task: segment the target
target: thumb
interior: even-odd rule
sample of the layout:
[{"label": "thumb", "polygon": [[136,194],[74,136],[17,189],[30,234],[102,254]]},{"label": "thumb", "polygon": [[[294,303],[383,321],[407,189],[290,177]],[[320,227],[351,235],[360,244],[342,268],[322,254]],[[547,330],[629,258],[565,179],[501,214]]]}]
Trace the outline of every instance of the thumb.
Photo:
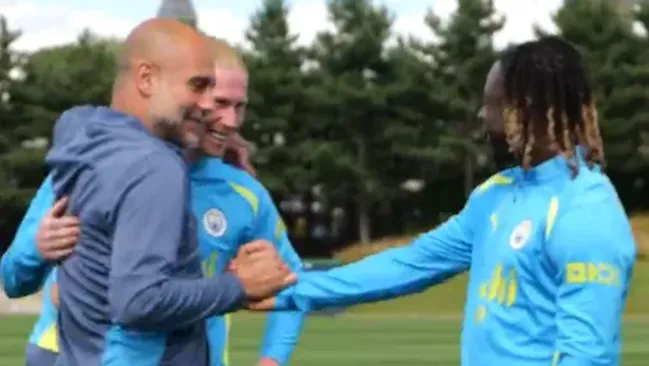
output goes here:
[{"label": "thumb", "polygon": [[291,285],[295,283],[297,280],[297,275],[294,273],[289,273],[284,279],[282,286],[282,287],[286,287]]},{"label": "thumb", "polygon": [[253,302],[248,305],[248,309],[255,311],[266,311],[273,310],[274,308],[275,298],[267,298],[260,301]]},{"label": "thumb", "polygon": [[50,210],[50,215],[54,217],[61,217],[66,212],[68,205],[68,197],[63,197],[54,203]]}]

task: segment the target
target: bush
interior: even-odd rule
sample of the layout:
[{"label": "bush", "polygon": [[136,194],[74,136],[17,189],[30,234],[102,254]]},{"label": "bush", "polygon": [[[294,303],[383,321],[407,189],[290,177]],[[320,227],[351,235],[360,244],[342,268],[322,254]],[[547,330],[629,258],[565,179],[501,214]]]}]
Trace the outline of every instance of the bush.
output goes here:
[{"label": "bush", "polygon": [[643,214],[632,217],[631,222],[632,228],[636,242],[638,254],[638,258],[642,260],[649,260],[649,214]]},{"label": "bush", "polygon": [[347,263],[354,262],[368,256],[390,248],[402,246],[408,243],[414,236],[398,236],[396,237],[387,237],[373,241],[367,244],[357,243],[351,244],[334,254],[335,259],[343,263]]}]

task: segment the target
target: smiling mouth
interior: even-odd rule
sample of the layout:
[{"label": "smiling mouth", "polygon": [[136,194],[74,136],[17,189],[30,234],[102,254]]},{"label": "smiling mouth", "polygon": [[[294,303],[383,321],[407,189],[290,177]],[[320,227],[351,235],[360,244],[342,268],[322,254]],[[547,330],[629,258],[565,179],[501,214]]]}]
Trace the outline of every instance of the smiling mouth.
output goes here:
[{"label": "smiling mouth", "polygon": [[221,142],[225,143],[228,139],[229,138],[229,134],[224,133],[220,131],[210,129],[209,131],[208,129],[208,134],[214,139],[220,142]]}]

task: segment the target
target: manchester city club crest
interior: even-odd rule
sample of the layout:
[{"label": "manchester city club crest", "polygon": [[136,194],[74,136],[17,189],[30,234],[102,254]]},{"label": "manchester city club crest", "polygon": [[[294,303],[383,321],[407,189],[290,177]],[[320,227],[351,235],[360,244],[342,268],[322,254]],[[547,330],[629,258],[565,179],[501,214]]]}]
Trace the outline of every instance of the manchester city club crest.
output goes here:
[{"label": "manchester city club crest", "polygon": [[515,227],[510,236],[509,244],[512,249],[518,250],[524,247],[527,243],[529,239],[531,232],[532,226],[532,222],[529,220],[524,220],[519,224]]},{"label": "manchester city club crest", "polygon": [[227,228],[227,222],[224,215],[220,210],[216,208],[212,208],[205,213],[203,217],[203,225],[206,232],[210,235],[214,237],[218,237],[222,236],[225,232]]}]

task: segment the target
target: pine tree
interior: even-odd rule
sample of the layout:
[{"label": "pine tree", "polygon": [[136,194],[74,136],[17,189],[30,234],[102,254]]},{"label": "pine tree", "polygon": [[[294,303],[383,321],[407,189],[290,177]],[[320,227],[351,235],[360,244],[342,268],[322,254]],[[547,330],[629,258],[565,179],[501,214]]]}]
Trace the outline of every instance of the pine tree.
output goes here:
[{"label": "pine tree", "polygon": [[647,39],[633,31],[633,19],[628,12],[622,12],[613,4],[604,0],[575,0],[561,8],[554,17],[560,35],[578,47],[584,56],[584,60],[591,74],[599,112],[599,117],[610,173],[615,174],[636,174],[641,170],[649,167],[649,160],[644,150],[649,142],[648,134],[649,128],[649,89],[645,87],[649,82],[649,56]]},{"label": "pine tree", "polygon": [[15,117],[14,104],[12,98],[11,91],[20,85],[20,81],[14,78],[14,74],[20,65],[21,55],[12,49],[15,43],[19,38],[22,32],[10,29],[7,20],[4,16],[0,16],[0,116],[2,120],[0,124],[0,255],[4,251],[11,241],[16,227],[22,217],[28,199],[32,192],[28,190],[24,190],[16,184],[16,176],[4,157],[18,142],[11,133],[18,122]]},{"label": "pine tree", "polygon": [[304,191],[310,188],[310,183],[298,152],[301,139],[300,131],[307,118],[308,99],[304,92],[304,77],[301,71],[301,67],[304,61],[304,52],[297,44],[297,36],[290,33],[287,18],[289,9],[284,0],[265,0],[261,8],[252,16],[249,28],[246,33],[246,38],[252,46],[252,51],[246,53],[246,63],[249,70],[249,104],[242,134],[256,145],[254,161],[261,179],[273,193],[281,195],[291,192]]},{"label": "pine tree", "polygon": [[11,142],[7,133],[15,122],[12,117],[10,90],[16,83],[16,79],[12,78],[12,73],[16,71],[19,64],[20,55],[11,48],[21,35],[21,31],[16,31],[9,28],[7,20],[4,16],[0,16],[0,116],[2,116],[3,122],[0,126],[0,152],[6,151],[9,147]]},{"label": "pine tree", "polygon": [[437,83],[441,83],[440,93],[430,96],[437,104],[446,106],[441,129],[443,133],[439,140],[441,150],[454,153],[463,170],[465,195],[469,194],[475,185],[474,178],[478,166],[485,163],[485,149],[483,127],[477,116],[481,103],[486,75],[497,57],[493,44],[493,36],[504,26],[504,19],[497,19],[493,0],[459,0],[457,9],[446,25],[430,10],[424,20],[435,36],[436,40],[428,43],[414,42],[413,47],[430,60],[430,79],[435,79]]},{"label": "pine tree", "polygon": [[347,201],[353,202],[352,212],[356,213],[360,240],[365,243],[370,239],[372,226],[371,219],[373,211],[383,203],[391,201],[390,197],[400,190],[393,182],[390,173],[395,161],[392,148],[395,143],[390,137],[389,130],[397,116],[389,101],[403,90],[403,86],[394,81],[394,65],[388,56],[386,41],[390,38],[393,16],[385,7],[373,5],[370,0],[333,0],[328,3],[328,11],[335,28],[334,32],[323,32],[318,35],[311,51],[314,67],[310,74],[311,84],[309,95],[318,105],[318,109],[305,127],[310,138],[304,141],[302,152],[317,174],[317,179],[330,199],[341,204]]}]

